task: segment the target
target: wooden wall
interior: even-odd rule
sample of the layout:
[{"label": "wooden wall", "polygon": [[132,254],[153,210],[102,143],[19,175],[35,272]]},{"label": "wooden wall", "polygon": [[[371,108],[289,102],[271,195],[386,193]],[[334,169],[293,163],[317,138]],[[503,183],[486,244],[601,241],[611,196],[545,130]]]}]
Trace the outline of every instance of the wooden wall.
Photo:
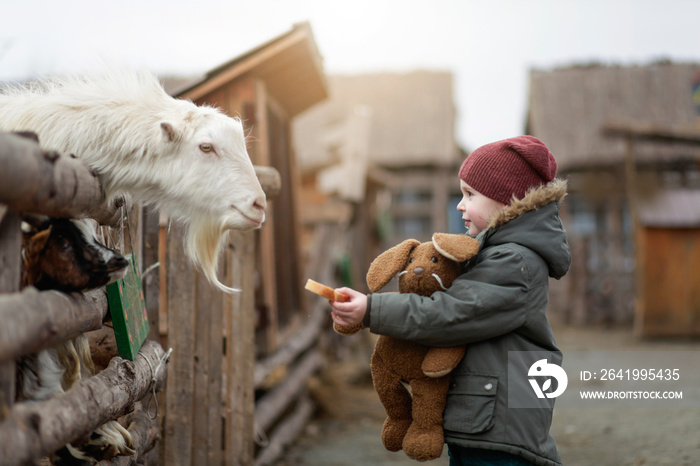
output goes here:
[{"label": "wooden wall", "polygon": [[641,227],[637,235],[637,275],[639,295],[637,301],[635,326],[639,335],[649,337],[680,336],[700,336],[700,228],[659,228]]},{"label": "wooden wall", "polygon": [[209,464],[242,465],[253,464],[253,421],[254,403],[253,372],[254,296],[255,232],[230,232],[226,251],[220,261],[220,278],[226,285],[242,289],[241,294],[225,295],[211,286],[204,277],[189,264],[182,247],[182,229],[172,225],[165,246],[167,257],[161,273],[166,273],[167,333],[161,337],[173,350],[164,404],[163,438],[160,445],[161,465],[192,465]]}]

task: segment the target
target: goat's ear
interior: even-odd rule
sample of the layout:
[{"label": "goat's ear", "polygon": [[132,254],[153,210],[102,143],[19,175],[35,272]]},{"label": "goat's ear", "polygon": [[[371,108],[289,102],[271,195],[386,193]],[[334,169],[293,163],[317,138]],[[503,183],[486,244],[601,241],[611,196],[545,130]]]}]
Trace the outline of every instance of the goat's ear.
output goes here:
[{"label": "goat's ear", "polygon": [[437,251],[446,258],[458,262],[462,262],[476,255],[479,251],[480,243],[475,239],[469,236],[462,234],[457,234],[435,233],[432,238],[432,242]]},{"label": "goat's ear", "polygon": [[52,226],[49,226],[48,228],[39,232],[31,237],[31,248],[34,252],[43,250],[51,234]]},{"label": "goat's ear", "polygon": [[179,142],[182,136],[181,133],[176,130],[172,123],[168,122],[161,122],[160,125],[166,136],[170,142]]},{"label": "goat's ear", "polygon": [[375,292],[382,288],[398,273],[404,269],[406,265],[411,252],[420,242],[414,239],[408,239],[398,245],[391,248],[380,255],[371,263],[366,278],[369,289],[373,292]]}]

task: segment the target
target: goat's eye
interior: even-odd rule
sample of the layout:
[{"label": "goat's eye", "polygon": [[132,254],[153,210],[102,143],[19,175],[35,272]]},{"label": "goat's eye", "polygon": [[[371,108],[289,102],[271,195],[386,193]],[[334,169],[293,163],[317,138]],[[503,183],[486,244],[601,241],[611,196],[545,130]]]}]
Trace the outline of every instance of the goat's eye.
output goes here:
[{"label": "goat's eye", "polygon": [[206,153],[213,151],[213,146],[212,144],[204,143],[205,144],[200,144],[199,149],[200,147],[200,150]]},{"label": "goat's eye", "polygon": [[438,258],[436,257],[431,257],[431,261],[434,263],[437,263],[438,262]]}]

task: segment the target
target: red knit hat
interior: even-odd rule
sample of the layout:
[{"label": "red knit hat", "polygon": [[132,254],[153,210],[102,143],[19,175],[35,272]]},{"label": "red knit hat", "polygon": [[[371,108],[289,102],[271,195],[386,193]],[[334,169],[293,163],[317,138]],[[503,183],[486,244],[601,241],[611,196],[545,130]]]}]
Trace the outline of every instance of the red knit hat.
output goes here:
[{"label": "red knit hat", "polygon": [[557,164],[552,154],[543,142],[532,136],[519,136],[484,145],[472,152],[464,161],[459,172],[459,177],[466,183],[474,189],[485,196],[507,205],[511,202],[513,196],[521,200],[530,188],[541,186],[553,180],[557,171]]}]

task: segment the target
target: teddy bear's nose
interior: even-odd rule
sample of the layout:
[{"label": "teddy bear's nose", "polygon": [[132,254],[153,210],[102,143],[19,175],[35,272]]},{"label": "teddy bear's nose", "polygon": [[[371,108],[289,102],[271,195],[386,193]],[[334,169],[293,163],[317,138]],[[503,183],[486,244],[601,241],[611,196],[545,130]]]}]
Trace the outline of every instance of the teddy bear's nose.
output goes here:
[{"label": "teddy bear's nose", "polygon": [[414,270],[414,274],[419,275],[420,275],[424,272],[424,268],[422,267],[416,267]]}]

